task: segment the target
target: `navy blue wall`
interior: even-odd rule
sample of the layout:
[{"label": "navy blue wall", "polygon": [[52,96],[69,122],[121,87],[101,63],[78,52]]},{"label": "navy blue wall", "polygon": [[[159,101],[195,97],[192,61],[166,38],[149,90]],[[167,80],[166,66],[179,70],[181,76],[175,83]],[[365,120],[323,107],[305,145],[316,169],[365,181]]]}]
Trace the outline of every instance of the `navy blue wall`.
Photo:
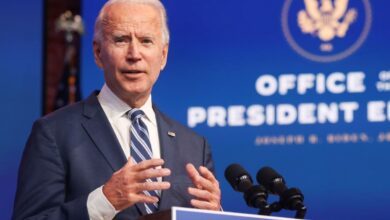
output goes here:
[{"label": "navy blue wall", "polygon": [[[189,108],[200,107],[206,111],[216,106],[221,113],[239,105],[244,111],[242,115],[238,109],[233,113],[235,122],[245,122],[239,126],[227,123],[223,126],[206,123],[214,116],[208,115],[206,120],[193,127],[197,132],[207,137],[213,148],[218,177],[221,183],[225,210],[252,213],[257,213],[255,209],[247,208],[240,194],[233,191],[224,179],[223,170],[232,162],[243,164],[254,176],[260,167],[270,164],[286,177],[289,186],[299,186],[305,193],[309,219],[390,219],[386,207],[390,196],[388,168],[390,164],[388,159],[390,138],[384,138],[389,132],[389,117],[381,122],[368,121],[367,103],[375,100],[388,103],[390,90],[380,91],[376,86],[382,71],[390,75],[389,57],[390,21],[388,14],[389,3],[385,1],[351,0],[347,8],[356,10],[357,16],[343,38],[337,37],[329,42],[333,47],[332,51],[320,51],[321,40],[313,34],[303,34],[296,21],[298,12],[305,9],[304,0],[262,1],[257,0],[231,1],[213,0],[201,1],[197,0],[169,1],[165,2],[167,8],[172,37],[167,65],[153,91],[153,99],[161,109],[185,124],[189,125]],[[310,103],[317,107],[319,103],[329,104],[333,102],[338,105],[343,102],[353,102],[360,106],[351,122],[346,122],[342,111],[338,113],[336,122],[304,124],[296,120],[290,124],[265,124],[252,126],[247,123],[249,116],[246,111],[252,105],[278,105],[285,104],[296,107],[303,103]],[[291,74],[295,77],[302,73],[322,74],[326,77],[337,71],[342,77],[353,71],[363,72],[365,90],[356,93],[344,92],[337,94],[327,91],[322,94],[310,88],[306,94],[298,94],[296,87],[286,94],[260,95],[256,89],[256,81],[261,75],[269,74],[276,78],[282,75]],[[96,68],[93,59],[91,45],[94,19],[104,0],[85,0],[83,9],[88,33],[83,42],[83,94],[87,95],[94,89],[99,89],[103,82],[102,72]],[[298,45],[310,53],[321,56],[335,55],[348,50],[362,37],[361,44],[347,56],[331,62],[319,62],[300,55],[287,40],[282,25],[282,13],[286,16],[290,33]],[[283,143],[278,144],[261,142],[266,138],[281,137],[285,140],[290,136],[303,138],[305,142]],[[375,107],[378,111],[374,115],[386,115],[387,108]],[[280,215],[293,216],[290,211]],[[269,201],[275,201],[277,197],[271,196]],[[390,84],[390,80],[383,79],[384,83]],[[281,12],[287,7],[288,14]],[[353,79],[359,81],[359,75]]]},{"label": "navy blue wall", "polygon": [[1,75],[0,80],[0,112],[1,118],[0,131],[0,219],[10,219],[16,185],[17,171],[22,151],[33,121],[41,115],[41,84],[42,44],[42,0],[21,0],[19,1],[9,1],[3,2],[0,8],[0,25],[1,29],[0,40],[0,71]]},{"label": "navy blue wall", "polygon": [[[366,103],[374,100],[389,102],[389,91],[379,91],[375,84],[380,81],[380,71],[390,72],[389,59],[390,20],[387,14],[388,1],[351,0],[350,8],[356,8],[359,16],[348,33],[345,41],[338,39],[332,42],[340,51],[351,45],[361,34],[367,13],[362,2],[371,2],[372,24],[368,36],[359,49],[347,58],[333,62],[323,63],[310,60],[298,54],[286,40],[282,30],[282,8],[291,1],[289,23],[292,33],[300,46],[310,45],[306,49],[313,51],[318,47],[318,39],[302,34],[296,26],[296,13],[303,8],[302,1],[291,0],[268,2],[253,0],[242,1],[198,0],[181,1],[166,1],[170,22],[172,37],[168,64],[155,88],[153,98],[162,110],[174,116],[184,124],[188,123],[188,109],[197,105],[207,110],[210,106],[219,106],[225,109],[235,105],[247,107],[255,104],[262,105],[290,104],[296,106],[302,103],[337,103],[351,101],[358,103],[360,108],[351,124],[341,120],[335,123],[305,125],[296,122],[290,125],[232,126],[212,126],[202,123],[195,126],[195,130],[208,138],[213,147],[218,177],[221,183],[225,210],[253,213],[257,210],[247,208],[240,194],[233,191],[223,178],[223,170],[231,162],[241,162],[254,176],[259,166],[270,165],[278,169],[286,178],[290,186],[299,186],[305,193],[309,219],[389,219],[386,208],[388,204],[390,179],[388,174],[390,137],[380,136],[389,133],[389,118],[382,122],[367,121]],[[9,1],[0,8],[0,47],[2,51],[0,55],[0,94],[2,122],[0,126],[0,219],[9,219],[15,191],[17,170],[22,150],[33,121],[40,116],[41,109],[42,17],[42,1],[21,0],[16,2]],[[270,74],[277,77],[283,74],[322,73],[327,76],[334,72],[341,72],[345,74],[351,71],[364,71],[366,91],[359,93],[319,94],[312,90],[302,96],[293,91],[286,95],[261,96],[256,90],[255,85],[259,75]],[[87,0],[82,3],[87,33],[83,40],[82,69],[82,87],[84,96],[101,87],[103,80],[102,74],[94,64],[91,45],[94,19],[104,0]],[[307,137],[313,134],[320,138],[317,143],[291,144],[262,145],[255,142],[257,137],[287,136],[292,134]],[[331,134],[366,134],[369,139],[360,139],[355,143],[331,143],[327,137]],[[285,216],[293,215],[286,211]]]}]

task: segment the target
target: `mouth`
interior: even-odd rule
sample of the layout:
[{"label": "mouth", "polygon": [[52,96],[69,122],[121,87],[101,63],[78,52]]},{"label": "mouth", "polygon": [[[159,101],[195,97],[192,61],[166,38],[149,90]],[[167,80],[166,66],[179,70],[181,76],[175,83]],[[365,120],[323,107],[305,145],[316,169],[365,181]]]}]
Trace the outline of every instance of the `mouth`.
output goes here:
[{"label": "mouth", "polygon": [[142,70],[141,70],[121,70],[121,73],[124,74],[141,74],[146,72]]}]

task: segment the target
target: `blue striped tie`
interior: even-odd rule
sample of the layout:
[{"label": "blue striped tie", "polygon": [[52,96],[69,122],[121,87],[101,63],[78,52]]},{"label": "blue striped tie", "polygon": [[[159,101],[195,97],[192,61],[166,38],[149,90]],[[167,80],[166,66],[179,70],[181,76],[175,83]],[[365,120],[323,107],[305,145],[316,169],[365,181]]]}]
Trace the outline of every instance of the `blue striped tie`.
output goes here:
[{"label": "blue striped tie", "polygon": [[[131,154],[132,162],[136,164],[141,162],[144,160],[148,160],[152,159],[152,150],[148,131],[146,126],[141,119],[145,114],[142,110],[134,108],[128,112],[128,116],[132,123],[131,128]],[[148,214],[153,213],[158,209],[158,203],[149,204],[151,203],[145,203],[146,210]],[[156,190],[152,191],[143,191],[145,195],[159,197],[159,192]],[[156,178],[151,179],[147,179],[146,182],[157,182]]]}]

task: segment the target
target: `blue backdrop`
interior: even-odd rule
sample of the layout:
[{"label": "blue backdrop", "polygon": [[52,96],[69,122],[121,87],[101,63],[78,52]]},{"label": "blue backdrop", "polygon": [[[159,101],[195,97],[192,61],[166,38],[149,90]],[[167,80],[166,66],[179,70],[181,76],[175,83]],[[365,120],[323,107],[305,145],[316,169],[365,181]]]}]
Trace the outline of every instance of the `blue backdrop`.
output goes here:
[{"label": "blue backdrop", "polygon": [[[305,203],[309,209],[307,217],[311,219],[388,219],[389,215],[386,209],[388,205],[390,178],[387,169],[390,164],[388,159],[390,135],[389,122],[389,57],[390,21],[387,13],[390,3],[386,1],[351,0],[341,18],[329,29],[329,16],[337,8],[320,5],[307,8],[301,0],[261,1],[252,0],[240,1],[203,1],[187,0],[183,1],[164,1],[168,11],[172,39],[170,47],[168,65],[162,74],[153,92],[153,98],[162,110],[207,137],[211,144],[217,168],[217,176],[221,183],[224,209],[237,212],[256,213],[255,209],[247,208],[240,194],[233,191],[224,179],[223,171],[232,162],[241,163],[254,176],[259,168],[266,165],[273,167],[285,176],[288,186],[298,186],[305,194]],[[3,30],[0,40],[2,50],[0,69],[2,73],[0,97],[4,104],[0,109],[2,115],[0,159],[0,219],[9,219],[12,207],[17,171],[21,153],[33,120],[39,117],[41,104],[41,77],[42,1],[19,1],[6,3],[1,7],[0,20]],[[103,81],[102,72],[95,67],[91,47],[94,19],[104,0],[84,0],[83,10],[87,32],[83,40],[82,61],[82,85],[84,98],[93,90],[101,88]],[[284,212],[279,215],[292,216],[292,212]],[[312,18],[313,13],[319,14],[321,19]],[[270,201],[278,199],[273,196]]]},{"label": "blue backdrop", "polygon": [[[247,208],[241,195],[233,191],[223,177],[224,169],[232,162],[240,163],[255,176],[258,169],[266,165],[274,167],[286,178],[288,186],[297,186],[304,192],[306,205],[309,209],[307,219],[386,219],[390,217],[387,210],[390,195],[389,154],[389,130],[390,113],[389,96],[390,20],[386,12],[390,4],[386,1],[351,0],[339,17],[334,14],[335,10],[343,11],[342,4],[337,6],[330,1],[311,6],[299,0],[271,1],[248,0],[244,1],[220,1],[214,0],[202,1],[188,0],[183,1],[164,1],[167,8],[172,39],[169,53],[168,66],[163,72],[153,92],[153,99],[162,110],[207,137],[211,144],[217,168],[217,176],[221,183],[223,197],[222,202],[225,210],[250,213],[257,213],[255,209]],[[104,1],[86,0],[84,4],[84,16],[88,33],[83,40],[83,77],[82,82],[84,96],[101,87],[103,82],[102,74],[94,64],[91,46],[94,19]],[[294,216],[292,212],[284,212],[275,215]],[[277,197],[271,196],[269,201],[275,201]]]},{"label": "blue backdrop", "polygon": [[16,185],[17,172],[23,148],[32,125],[33,121],[39,117],[41,113],[41,73],[42,54],[41,50],[42,46],[42,1],[36,1],[22,0],[20,1],[12,1],[2,2],[0,9],[0,24],[1,28],[0,41],[0,47],[2,51],[0,54],[0,71],[1,75],[0,98],[1,102],[0,113],[2,116],[0,127],[0,207],[0,219],[10,219]]}]

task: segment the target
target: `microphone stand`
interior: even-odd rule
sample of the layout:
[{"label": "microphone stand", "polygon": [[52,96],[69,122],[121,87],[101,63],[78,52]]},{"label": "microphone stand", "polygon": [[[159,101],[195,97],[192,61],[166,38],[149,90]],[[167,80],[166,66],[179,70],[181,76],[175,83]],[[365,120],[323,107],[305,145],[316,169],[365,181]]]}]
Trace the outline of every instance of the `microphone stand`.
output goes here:
[{"label": "microphone stand", "polygon": [[297,188],[291,188],[282,193],[281,197],[280,195],[280,199],[279,203],[284,209],[296,211],[296,213],[295,218],[299,219],[303,219],[305,216],[307,211],[307,207],[304,205],[303,200],[304,202],[304,197],[300,190]]},{"label": "microphone stand", "polygon": [[307,207],[303,204],[303,201],[304,197],[300,190],[296,188],[291,188],[287,190],[280,196],[280,200],[271,204],[272,205],[262,206],[259,211],[258,214],[263,215],[270,215],[273,213],[279,212],[283,209],[289,210],[296,211],[295,216],[296,219],[304,219],[305,216],[307,211]]},{"label": "microphone stand", "polygon": [[271,207],[267,202],[268,194],[266,189],[261,185],[255,185],[250,188],[244,192],[244,198],[248,206],[256,208],[260,209],[259,210],[259,214],[262,215],[270,215],[272,212]]},{"label": "microphone stand", "polygon": [[306,215],[307,209],[305,206],[303,206],[298,210],[296,212],[295,218],[298,219],[304,219],[305,215]]}]

